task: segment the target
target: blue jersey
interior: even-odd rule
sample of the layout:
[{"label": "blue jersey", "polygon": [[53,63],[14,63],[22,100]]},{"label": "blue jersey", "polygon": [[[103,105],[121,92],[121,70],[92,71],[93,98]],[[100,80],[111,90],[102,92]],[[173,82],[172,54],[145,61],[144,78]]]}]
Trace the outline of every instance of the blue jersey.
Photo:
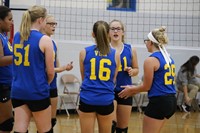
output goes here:
[{"label": "blue jersey", "polygon": [[118,70],[117,80],[116,85],[115,91],[119,92],[119,91],[123,90],[120,86],[124,85],[128,85],[132,84],[132,82],[131,78],[128,73],[129,72],[125,71],[125,68],[128,67],[132,67],[132,50],[131,45],[127,44],[124,44],[123,49],[121,52],[120,56],[121,64]]},{"label": "blue jersey", "polygon": [[[0,84],[2,84],[11,85],[12,81],[12,65],[9,65],[5,66],[1,66],[0,69]],[[5,35],[7,34],[3,34],[3,36],[0,32],[0,41],[1,39],[4,55],[5,56],[13,55],[12,54],[12,46],[11,46],[7,36]]]},{"label": "blue jersey", "polygon": [[83,102],[90,105],[108,105],[112,103],[114,99],[114,83],[113,81],[115,73],[116,68],[115,55],[115,50],[111,48],[109,54],[107,55],[101,55],[97,49],[96,50],[96,45],[85,47],[86,53],[85,59],[83,63],[84,67],[84,79],[81,86],[80,98],[82,102]]},{"label": "blue jersey", "polygon": [[160,63],[160,66],[158,70],[154,72],[153,82],[151,87],[148,93],[148,97],[159,96],[161,96],[169,94],[174,94],[176,93],[175,86],[175,65],[173,60],[172,58],[172,62],[168,65],[165,60],[161,52],[154,52],[154,53],[150,55],[150,57],[154,57],[158,59]]},{"label": "blue jersey", "polygon": [[[50,84],[50,89],[56,89],[57,87],[57,74],[56,72],[53,80]],[[54,52],[53,56],[54,54],[54,68],[58,67],[56,65],[57,52],[57,48],[55,43],[52,39],[53,44]]]},{"label": "blue jersey", "polygon": [[27,41],[26,41],[22,44],[20,44],[20,34],[19,32],[15,34],[14,38],[13,47],[14,51],[13,56],[13,80],[11,93],[11,97],[15,99],[28,100],[39,100],[50,97],[49,96],[49,88],[47,76],[46,72],[45,57],[44,53],[40,50],[39,46],[39,42],[43,35],[43,34],[38,31],[34,30],[32,30],[29,37]]}]

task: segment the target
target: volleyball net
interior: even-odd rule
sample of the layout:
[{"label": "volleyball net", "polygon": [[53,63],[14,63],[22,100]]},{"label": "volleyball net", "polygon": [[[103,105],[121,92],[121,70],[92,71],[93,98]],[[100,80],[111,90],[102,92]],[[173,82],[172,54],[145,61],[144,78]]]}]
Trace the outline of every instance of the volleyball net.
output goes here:
[{"label": "volleyball net", "polygon": [[109,22],[114,19],[120,20],[124,23],[125,27],[125,41],[132,44],[143,45],[143,41],[146,37],[148,33],[152,30],[161,26],[166,26],[169,39],[169,44],[174,46],[193,47],[200,47],[200,0],[36,0],[36,3],[45,6],[48,10],[48,12],[54,16],[58,23],[54,37],[54,39],[67,40],[87,41],[91,41],[92,37],[91,36],[92,28],[94,23],[99,20],[103,20]]}]

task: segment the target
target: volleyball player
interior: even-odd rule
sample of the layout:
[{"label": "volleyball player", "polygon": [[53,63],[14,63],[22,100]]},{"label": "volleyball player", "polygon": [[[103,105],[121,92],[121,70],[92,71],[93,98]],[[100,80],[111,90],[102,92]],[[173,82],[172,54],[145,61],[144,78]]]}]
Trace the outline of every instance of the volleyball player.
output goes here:
[{"label": "volleyball player", "polygon": [[[58,101],[57,84],[57,73],[58,73],[62,72],[66,70],[68,71],[72,69],[73,67],[72,62],[63,66],[60,66],[60,65],[57,52],[57,46],[54,40],[52,40],[54,52],[53,51],[54,59],[54,65],[55,75],[53,80],[50,84],[50,97],[51,105],[52,117],[51,121],[52,125],[52,129],[55,125],[56,123],[56,119],[57,105]],[[47,15],[46,20],[46,24],[44,29],[42,29],[42,32],[48,36],[51,37],[51,35],[53,35],[55,31],[56,25],[57,27],[57,22],[56,22],[54,17],[51,15]]]},{"label": "volleyball player", "polygon": [[12,102],[14,110],[14,120],[15,118],[14,127],[14,133],[23,133],[27,132],[31,117],[33,116],[37,129],[38,133],[52,133],[51,122],[51,110],[49,94],[49,85],[52,81],[54,77],[53,52],[53,47],[52,40],[47,36],[41,33],[40,30],[46,25],[46,21],[47,11],[44,7],[36,5],[25,11],[23,14],[19,32],[16,33],[14,37],[13,48],[14,52],[13,57],[13,81],[11,93]]},{"label": "volleyball player", "polygon": [[176,109],[176,101],[175,92],[176,94],[175,85],[175,65],[173,60],[169,55],[164,46],[166,43],[167,45],[168,40],[167,36],[165,32],[165,27],[162,27],[158,29],[155,29],[151,32],[148,34],[148,38],[143,42],[146,44],[147,49],[151,54],[144,62],[144,80],[142,85],[138,86],[133,86],[129,85],[121,87],[125,89],[123,90],[119,93],[119,97],[123,98],[127,98],[137,93],[145,91],[148,91],[149,103],[146,108],[145,110],[145,114],[143,120],[143,133],[159,133],[164,124],[165,120],[168,119],[175,113]]},{"label": "volleyball player", "polygon": [[126,44],[124,41],[124,37],[125,31],[124,26],[122,22],[118,20],[112,20],[109,25],[110,31],[109,29],[109,33],[111,44],[111,46],[117,50],[120,54],[120,60],[121,64],[118,70],[118,72],[115,89],[115,105],[116,111],[114,115],[114,119],[112,129],[112,133],[114,133],[116,129],[116,133],[127,133],[128,131],[128,125],[131,114],[132,108],[132,97],[126,98],[128,99],[120,98],[117,94],[123,90],[124,89],[120,87],[123,85],[132,84],[132,82],[131,77],[137,75],[139,71],[137,59],[136,49],[132,48],[130,44]]},{"label": "volleyball player", "polygon": [[120,62],[119,58],[119,54],[115,50],[110,47],[108,35],[109,31],[109,25],[104,21],[97,21],[93,27],[93,31],[92,35],[94,38],[96,44],[87,47],[81,51],[79,59],[80,63],[80,70],[83,82],[82,83],[80,93],[80,97],[79,114],[81,129],[81,133],[94,133],[94,129],[96,118],[97,120],[99,129],[99,133],[111,133],[112,119],[113,119],[112,115],[114,108],[113,99],[114,101],[114,84],[117,73],[117,69]]},{"label": "volleyball player", "polygon": [[8,7],[4,6],[0,6],[0,132],[8,133],[12,131],[13,125],[12,105],[11,103],[10,96],[11,87],[12,81],[12,46],[11,46],[7,36],[5,32],[9,32],[13,23],[13,19],[11,11]]}]

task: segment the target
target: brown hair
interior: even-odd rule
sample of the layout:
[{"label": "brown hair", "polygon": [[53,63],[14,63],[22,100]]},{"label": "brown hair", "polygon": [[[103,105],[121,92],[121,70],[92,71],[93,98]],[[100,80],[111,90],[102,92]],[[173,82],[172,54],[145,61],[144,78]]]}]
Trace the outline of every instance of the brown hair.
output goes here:
[{"label": "brown hair", "polygon": [[23,17],[22,15],[22,20],[20,26],[20,39],[21,37],[20,43],[23,43],[26,39],[27,41],[30,34],[30,30],[32,23],[36,21],[37,19],[41,17],[44,18],[46,17],[47,13],[47,12],[46,8],[45,8],[41,6],[35,5],[36,6],[32,6],[31,8],[24,12]]},{"label": "brown hair", "polygon": [[109,31],[109,26],[107,22],[103,21],[98,21],[94,24],[93,28],[93,32],[95,36],[95,39],[97,44],[97,48],[101,54],[106,55],[110,52],[110,48],[108,35]]}]

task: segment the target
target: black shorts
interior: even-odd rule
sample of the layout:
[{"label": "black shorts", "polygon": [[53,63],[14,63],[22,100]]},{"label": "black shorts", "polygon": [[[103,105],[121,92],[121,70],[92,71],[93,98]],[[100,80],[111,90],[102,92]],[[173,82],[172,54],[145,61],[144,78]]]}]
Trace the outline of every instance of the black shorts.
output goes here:
[{"label": "black shorts", "polygon": [[145,111],[145,115],[149,117],[157,119],[162,120],[165,118],[169,119],[174,113],[175,113],[177,104],[176,103],[176,98],[174,94],[168,94],[170,95],[163,96],[159,96],[153,97],[149,99],[149,103],[146,108]]},{"label": "black shorts", "polygon": [[9,85],[0,84],[0,102],[3,103],[8,102],[6,101],[10,100],[11,88],[11,86]]},{"label": "black shorts", "polygon": [[79,105],[79,109],[80,111],[89,113],[90,112],[96,112],[98,114],[103,115],[107,115],[111,114],[114,110],[114,105],[112,102],[110,105],[100,106],[94,105],[90,105],[86,104],[81,101],[80,101]]},{"label": "black shorts", "polygon": [[58,96],[57,89],[58,88],[53,88],[55,89],[50,89],[49,93],[50,91],[50,98],[54,98]]},{"label": "black shorts", "polygon": [[49,107],[50,103],[50,98],[44,98],[46,99],[38,100],[26,100],[12,99],[12,104],[14,109],[15,108],[26,104],[31,111],[34,112],[41,111]]},{"label": "black shorts", "polygon": [[133,102],[133,101],[132,97],[128,97],[127,99],[121,98],[117,95],[121,92],[115,92],[115,99],[117,102],[117,104],[125,105],[129,105],[132,106]]}]

